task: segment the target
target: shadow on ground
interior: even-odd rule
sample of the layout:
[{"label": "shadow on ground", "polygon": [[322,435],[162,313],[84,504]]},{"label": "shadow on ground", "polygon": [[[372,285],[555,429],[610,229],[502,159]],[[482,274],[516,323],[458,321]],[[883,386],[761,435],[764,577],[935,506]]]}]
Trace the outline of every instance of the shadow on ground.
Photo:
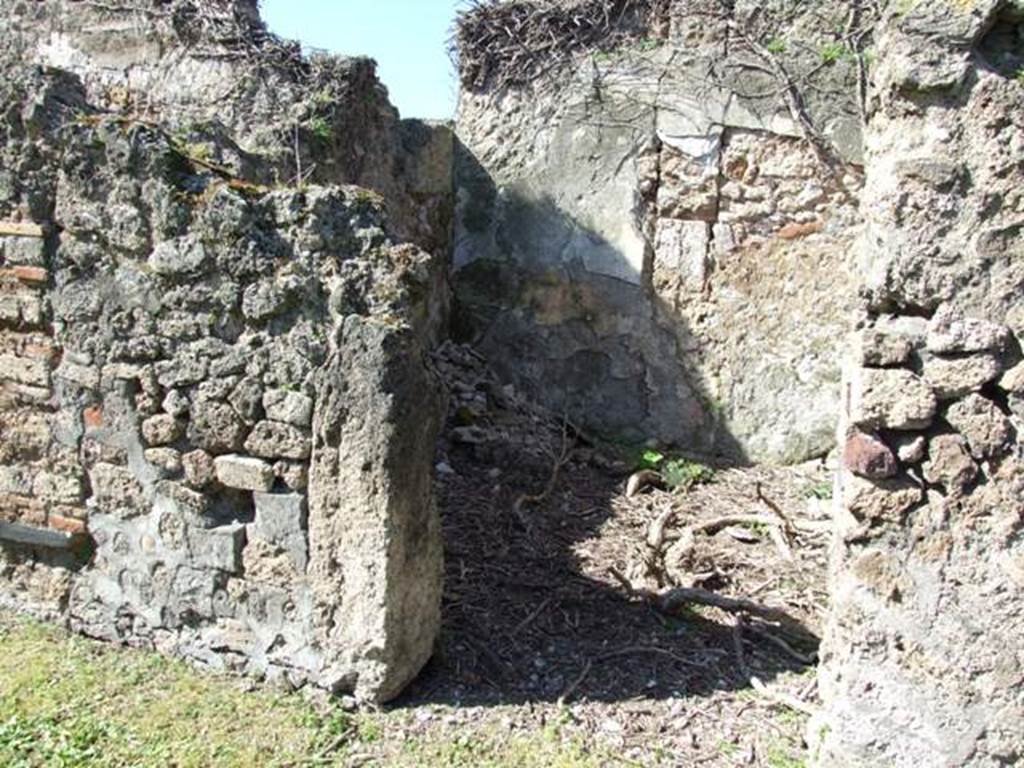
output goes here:
[{"label": "shadow on ground", "polygon": [[[658,514],[651,503],[623,497],[625,478],[597,465],[595,452],[581,440],[550,492],[541,502],[516,504],[525,494],[541,495],[552,477],[552,454],[558,454],[557,418],[537,426],[536,416],[512,410],[493,411],[465,435],[476,436],[469,445],[449,438],[459,432],[460,411],[454,408],[442,454],[438,489],[445,536],[446,575],[442,635],[436,655],[396,706],[411,707],[429,703],[470,706],[555,702],[560,700],[610,702],[681,698],[749,688],[749,673],[767,682],[783,671],[799,672],[807,668],[787,652],[747,635],[741,670],[731,618],[717,611],[694,608],[670,617],[654,609],[647,600],[633,598],[608,574],[612,567],[624,572],[641,557],[647,525]],[[803,636],[798,648],[813,655],[817,640],[805,623],[807,612],[797,611],[790,617]],[[532,428],[540,435],[533,443],[521,433]]]}]

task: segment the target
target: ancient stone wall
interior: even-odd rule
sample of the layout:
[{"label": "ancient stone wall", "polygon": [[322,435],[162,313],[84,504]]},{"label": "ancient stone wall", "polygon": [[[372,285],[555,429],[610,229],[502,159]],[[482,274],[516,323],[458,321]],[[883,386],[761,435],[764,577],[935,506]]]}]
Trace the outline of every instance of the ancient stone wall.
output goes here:
[{"label": "ancient stone wall", "polygon": [[[438,255],[447,252],[451,224],[452,134],[448,126],[401,119],[376,75],[372,59],[318,55],[304,58],[297,43],[279,40],[268,33],[260,19],[255,0],[184,0],[92,3],[79,0],[0,0],[0,32],[10,53],[22,60],[72,73],[80,78],[90,103],[98,109],[156,121],[205,160],[230,168],[237,177],[260,184],[286,184],[301,180],[321,184],[356,184],[376,190],[386,199],[394,232]],[[223,127],[220,138],[211,137],[210,126]]]},{"label": "ancient stone wall", "polygon": [[840,439],[845,443],[832,568],[831,615],[822,659],[821,690],[826,710],[810,729],[818,766],[1007,766],[1024,762],[1024,433],[1021,346],[1024,335],[1024,89],[1024,9],[1018,4],[985,0],[960,4],[934,1],[892,6],[878,46],[867,127],[867,177],[863,205],[867,225],[861,247],[868,265],[865,306],[847,358]]},{"label": "ancient stone wall", "polygon": [[[0,587],[4,600],[55,617],[91,636],[153,647],[213,666],[378,700],[394,697],[426,661],[439,628],[441,545],[430,472],[443,405],[424,355],[445,331],[444,260],[398,241],[387,227],[381,195],[366,188],[264,183],[236,172],[228,157],[244,157],[228,125],[194,125],[183,136],[174,123],[93,102],[95,92],[73,71],[38,67],[9,50],[3,57],[0,212]],[[14,3],[17,13],[64,5]],[[413,185],[430,186],[429,168]]]},{"label": "ancient stone wall", "polygon": [[[656,439],[691,451],[742,460],[793,462],[825,454],[834,444],[834,414],[838,411],[840,360],[834,340],[846,330],[859,279],[852,247],[858,233],[861,145],[856,60],[851,56],[822,59],[832,28],[849,22],[846,4],[824,2],[764,20],[762,4],[691,1],[671,4],[671,17],[604,52],[596,48],[520,82],[493,77],[466,85],[460,102],[455,294],[459,305],[457,330],[477,343],[505,374],[547,403],[612,438],[635,442]],[[831,156],[826,160],[807,143],[802,117],[812,122]],[[784,78],[791,78],[803,101],[799,110],[786,107]],[[780,80],[769,67],[780,66],[788,74]]]}]

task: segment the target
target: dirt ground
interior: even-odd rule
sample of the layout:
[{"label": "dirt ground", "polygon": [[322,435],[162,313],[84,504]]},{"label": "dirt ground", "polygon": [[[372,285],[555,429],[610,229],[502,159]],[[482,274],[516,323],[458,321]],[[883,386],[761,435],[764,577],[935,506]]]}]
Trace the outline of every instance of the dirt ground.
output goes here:
[{"label": "dirt ground", "polygon": [[[408,714],[405,736],[437,729],[500,729],[511,734],[556,725],[562,737],[606,755],[611,764],[793,767],[803,765],[806,713],[815,707],[814,666],[826,598],[825,585],[829,473],[822,462],[791,469],[717,467],[711,482],[673,491],[649,487],[629,498],[625,490],[633,467],[618,454],[576,433],[564,420],[528,403],[498,381],[471,349],[449,346],[437,361],[452,394],[447,435],[438,458],[438,493],[444,528],[447,562],[443,634],[435,659],[391,712]],[[757,603],[748,610],[727,610],[692,602],[670,607],[662,598],[674,587],[693,588],[698,598],[725,596]]]}]

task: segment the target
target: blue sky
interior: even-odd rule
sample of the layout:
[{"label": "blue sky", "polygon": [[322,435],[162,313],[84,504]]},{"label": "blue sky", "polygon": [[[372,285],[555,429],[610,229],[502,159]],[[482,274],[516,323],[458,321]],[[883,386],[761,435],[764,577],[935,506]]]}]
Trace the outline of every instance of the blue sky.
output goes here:
[{"label": "blue sky", "polygon": [[262,15],[271,31],[283,37],[299,40],[303,45],[342,54],[371,56],[378,61],[378,75],[388,88],[391,99],[405,117],[440,119],[453,117],[456,98],[456,79],[447,54],[447,42],[457,8],[463,4],[461,0],[261,0]]}]

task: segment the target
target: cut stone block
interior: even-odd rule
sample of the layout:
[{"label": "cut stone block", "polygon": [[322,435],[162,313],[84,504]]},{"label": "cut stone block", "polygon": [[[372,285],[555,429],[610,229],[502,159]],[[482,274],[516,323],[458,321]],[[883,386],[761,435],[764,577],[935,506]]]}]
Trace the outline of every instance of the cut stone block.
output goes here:
[{"label": "cut stone block", "polygon": [[240,572],[242,553],[246,538],[246,525],[238,523],[211,529],[190,528],[188,534],[189,547],[192,557],[192,563],[195,568],[215,570],[230,573]]},{"label": "cut stone block", "polygon": [[255,520],[251,527],[252,535],[287,552],[298,573],[304,573],[308,564],[307,523],[307,509],[305,496],[297,494],[273,494],[255,493],[254,497],[255,505]]},{"label": "cut stone block", "polygon": [[243,490],[262,491],[269,491],[274,481],[273,467],[268,463],[260,459],[238,455],[227,455],[218,457],[214,461],[217,480],[227,487]]}]

